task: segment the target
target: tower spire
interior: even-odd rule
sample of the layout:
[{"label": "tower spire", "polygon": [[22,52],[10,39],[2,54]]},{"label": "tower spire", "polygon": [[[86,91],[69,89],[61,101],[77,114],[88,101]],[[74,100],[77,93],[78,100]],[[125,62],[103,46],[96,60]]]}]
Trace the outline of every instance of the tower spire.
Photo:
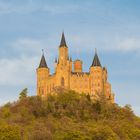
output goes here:
[{"label": "tower spire", "polygon": [[67,47],[67,44],[66,44],[64,32],[62,32],[61,42],[60,43],[60,47],[64,46]]},{"label": "tower spire", "polygon": [[97,49],[95,47],[95,54],[91,67],[93,66],[97,66],[101,67],[101,64],[99,58],[97,54]]},{"label": "tower spire", "polygon": [[44,49],[42,49],[42,55],[44,55]]},{"label": "tower spire", "polygon": [[97,55],[97,49],[95,47],[95,52]]},{"label": "tower spire", "polygon": [[48,68],[44,55],[44,50],[42,48],[42,56],[40,61],[39,68]]}]

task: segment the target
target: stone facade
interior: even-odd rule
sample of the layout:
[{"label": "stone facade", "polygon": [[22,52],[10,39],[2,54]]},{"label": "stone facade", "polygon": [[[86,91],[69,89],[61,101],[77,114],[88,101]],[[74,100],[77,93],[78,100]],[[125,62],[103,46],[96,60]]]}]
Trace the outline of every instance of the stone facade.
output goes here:
[{"label": "stone facade", "polygon": [[88,94],[92,97],[90,98],[96,98],[96,95],[100,94],[104,94],[107,99],[112,102],[114,102],[114,94],[112,94],[111,88],[111,84],[109,83],[107,79],[108,77],[106,68],[101,66],[97,53],[95,51],[95,55],[91,66],[89,72],[83,72],[82,66],[82,62],[83,61],[79,60],[72,61],[68,54],[68,48],[65,39],[64,34],[63,32],[59,48],[59,55],[58,59],[55,60],[55,73],[50,75],[50,71],[48,67],[43,53],[39,66],[37,69],[37,95],[44,97],[45,96],[49,93],[53,92],[53,90],[57,87],[63,87],[67,89],[74,90],[79,93],[83,93]]}]

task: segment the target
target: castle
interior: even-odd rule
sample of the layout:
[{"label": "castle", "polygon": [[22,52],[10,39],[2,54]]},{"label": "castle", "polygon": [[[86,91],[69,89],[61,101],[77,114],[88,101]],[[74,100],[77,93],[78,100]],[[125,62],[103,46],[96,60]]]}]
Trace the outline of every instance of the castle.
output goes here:
[{"label": "castle", "polygon": [[55,73],[51,75],[45,59],[44,54],[42,56],[39,67],[37,69],[37,95],[43,97],[50,93],[57,87],[64,87],[64,88],[73,90],[79,93],[82,93],[89,94],[91,98],[95,98],[97,94],[103,93],[108,100],[112,102],[114,102],[114,95],[111,90],[111,85],[108,81],[107,69],[104,67],[102,67],[100,62],[96,51],[95,50],[95,55],[93,59],[93,61],[90,67],[89,72],[83,72],[82,67],[82,61],[78,59],[74,61],[70,58],[69,57],[68,51],[68,47],[66,43],[64,33],[62,33],[62,36],[61,41],[59,47],[59,55],[58,59],[55,60]]}]

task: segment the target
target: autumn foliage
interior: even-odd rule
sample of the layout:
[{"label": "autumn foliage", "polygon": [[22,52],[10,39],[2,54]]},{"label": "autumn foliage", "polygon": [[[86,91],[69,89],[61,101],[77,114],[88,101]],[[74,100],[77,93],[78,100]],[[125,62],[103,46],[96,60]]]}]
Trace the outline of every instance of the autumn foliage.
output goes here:
[{"label": "autumn foliage", "polygon": [[105,98],[101,97],[101,99],[97,101],[90,100],[90,97],[84,94],[80,94],[73,91],[66,91],[54,95],[50,95],[42,100],[40,97],[36,96],[28,97],[24,96],[21,101],[22,94],[20,94],[20,99],[13,103],[8,103],[0,108],[0,140],[140,140],[140,118],[135,116],[130,106],[126,105],[125,107],[121,107],[116,104],[111,104],[107,102]]}]

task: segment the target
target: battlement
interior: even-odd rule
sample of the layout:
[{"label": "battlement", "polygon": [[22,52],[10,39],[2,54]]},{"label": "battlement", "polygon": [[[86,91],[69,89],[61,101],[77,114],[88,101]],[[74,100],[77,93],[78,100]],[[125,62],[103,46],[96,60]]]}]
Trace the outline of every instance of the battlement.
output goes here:
[{"label": "battlement", "polygon": [[71,76],[75,76],[80,77],[89,76],[91,74],[87,72],[73,72],[72,71]]}]

